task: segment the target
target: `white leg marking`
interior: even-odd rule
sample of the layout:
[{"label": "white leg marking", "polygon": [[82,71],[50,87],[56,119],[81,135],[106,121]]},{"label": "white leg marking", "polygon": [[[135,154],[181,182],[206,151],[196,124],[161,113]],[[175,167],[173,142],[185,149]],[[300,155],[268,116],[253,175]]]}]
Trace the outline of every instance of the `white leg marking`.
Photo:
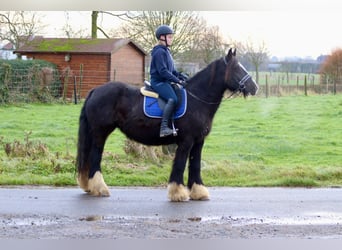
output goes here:
[{"label": "white leg marking", "polygon": [[82,188],[85,192],[89,192],[88,183],[88,179],[87,175],[81,174],[79,174],[77,178],[77,182],[81,189]]},{"label": "white leg marking", "polygon": [[207,188],[203,185],[201,185],[194,183],[191,189],[190,195],[190,199],[195,200],[209,200],[209,192]]},{"label": "white leg marking", "polygon": [[94,178],[89,179],[88,186],[89,191],[91,195],[98,196],[110,196],[110,193],[108,188],[105,182],[104,181],[102,174],[100,171],[97,171],[93,177]]},{"label": "white leg marking", "polygon": [[179,185],[174,182],[173,182],[168,185],[168,197],[171,201],[178,202],[185,201],[189,199],[189,192],[187,188],[183,185]]}]

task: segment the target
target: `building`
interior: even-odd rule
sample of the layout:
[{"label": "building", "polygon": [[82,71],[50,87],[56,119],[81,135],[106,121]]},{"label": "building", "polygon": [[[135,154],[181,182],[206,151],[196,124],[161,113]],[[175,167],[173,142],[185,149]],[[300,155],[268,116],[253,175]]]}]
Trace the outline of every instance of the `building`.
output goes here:
[{"label": "building", "polygon": [[77,91],[83,99],[91,89],[108,81],[120,81],[136,85],[142,85],[145,78],[145,62],[146,52],[131,40],[122,38],[114,39],[93,39],[55,38],[51,38],[35,37],[29,42],[17,49],[15,53],[28,58],[26,59],[40,59],[48,61],[55,64],[60,72],[63,84],[62,89],[66,90],[67,97],[72,97],[76,86],[78,87]]},{"label": "building", "polygon": [[0,59],[10,60],[11,59],[16,59],[16,55],[13,53],[14,49],[14,47],[12,43],[8,43],[4,45],[2,48],[0,44]]}]

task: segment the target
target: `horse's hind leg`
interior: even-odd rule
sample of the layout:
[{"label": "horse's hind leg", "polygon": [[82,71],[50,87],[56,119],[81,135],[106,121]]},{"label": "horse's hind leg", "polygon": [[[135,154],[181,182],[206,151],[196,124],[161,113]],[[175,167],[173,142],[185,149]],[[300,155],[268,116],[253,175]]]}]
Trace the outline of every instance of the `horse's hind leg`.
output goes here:
[{"label": "horse's hind leg", "polygon": [[90,153],[89,157],[90,159],[90,165],[88,187],[88,191],[91,195],[98,196],[109,196],[110,194],[109,190],[103,178],[101,171],[100,162],[101,164],[103,150],[104,146],[104,141],[100,143],[100,146],[93,144]]},{"label": "horse's hind leg", "polygon": [[209,198],[209,193],[207,189],[203,184],[203,182],[201,178],[201,154],[204,141],[203,142],[195,144],[193,146],[190,152],[189,161],[189,170],[188,187],[190,190],[190,199],[195,200],[208,200]]}]

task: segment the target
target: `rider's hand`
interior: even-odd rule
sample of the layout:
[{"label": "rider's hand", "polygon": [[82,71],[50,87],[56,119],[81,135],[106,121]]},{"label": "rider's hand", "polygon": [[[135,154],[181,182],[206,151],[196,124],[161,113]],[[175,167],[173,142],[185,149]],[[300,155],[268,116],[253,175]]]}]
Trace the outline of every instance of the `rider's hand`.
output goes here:
[{"label": "rider's hand", "polygon": [[180,79],[179,84],[185,88],[187,84],[187,82],[183,80],[181,80]]}]

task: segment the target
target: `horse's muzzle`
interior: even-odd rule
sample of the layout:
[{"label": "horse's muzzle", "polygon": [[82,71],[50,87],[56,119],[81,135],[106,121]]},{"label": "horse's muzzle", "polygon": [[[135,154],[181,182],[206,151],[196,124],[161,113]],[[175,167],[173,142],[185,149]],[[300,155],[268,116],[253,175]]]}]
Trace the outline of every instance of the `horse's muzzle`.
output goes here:
[{"label": "horse's muzzle", "polygon": [[245,83],[245,87],[242,92],[243,92],[244,97],[247,97],[249,95],[256,95],[259,89],[259,85],[252,79],[250,79]]}]

